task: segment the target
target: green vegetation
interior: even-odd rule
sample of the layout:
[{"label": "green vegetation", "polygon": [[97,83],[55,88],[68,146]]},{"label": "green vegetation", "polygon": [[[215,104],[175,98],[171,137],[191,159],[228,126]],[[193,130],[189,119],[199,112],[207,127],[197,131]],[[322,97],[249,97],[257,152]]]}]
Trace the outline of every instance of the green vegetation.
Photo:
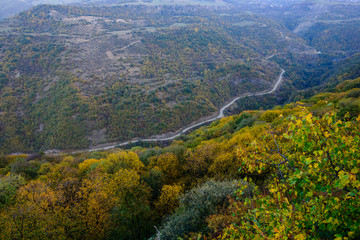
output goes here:
[{"label": "green vegetation", "polygon": [[[360,36],[360,32],[356,26],[359,26],[360,20],[352,21],[340,24],[334,24],[318,23],[313,26],[304,34],[304,38],[308,40],[311,45],[322,51],[336,50],[351,51],[359,51],[360,47],[359,43],[350,39],[358,39]],[[337,35],[337,33],[341,32],[341,35]]]},{"label": "green vegetation", "polygon": [[[358,36],[359,6],[307,2],[302,4],[288,3],[270,8],[265,2],[260,15],[254,5],[227,1],[239,7],[217,8],[194,6],[153,6],[156,2],[148,1],[150,5],[98,6],[65,6],[41,5],[0,23],[0,239],[274,239],[360,239],[360,152],[360,82]],[[280,90],[270,95],[241,98],[229,111],[233,115],[218,120],[160,147],[131,146],[126,150],[118,148],[105,151],[68,153],[73,149],[87,148],[98,144],[140,138],[176,130],[214,112],[228,100],[243,93],[259,92],[271,89],[281,67],[286,70]],[[50,149],[69,150],[54,154],[40,152]],[[344,15],[333,15],[340,10]]]},{"label": "green vegetation", "polygon": [[292,103],[266,111],[248,111],[219,120],[188,135],[163,148],[147,148],[135,147],[128,151],[117,149],[105,152],[86,152],[70,155],[36,156],[16,155],[2,156],[0,160],[0,201],[0,235],[2,239],[47,239],[51,238],[68,239],[141,239],[159,236],[163,239],[176,239],[180,237],[187,239],[232,239],[264,238],[279,239],[287,238],[302,239],[355,239],[359,237],[359,195],[360,99],[359,88],[360,78],[344,81],[330,91],[319,94],[305,101]]},{"label": "green vegetation", "polygon": [[[203,117],[211,115],[228,100],[245,92],[259,92],[270,88],[278,75],[280,66],[287,71],[280,90],[275,95],[241,99],[230,112],[237,113],[249,109],[268,109],[280,104],[311,97],[328,87],[332,88],[344,79],[358,77],[358,60],[356,46],[349,47],[357,41],[348,42],[349,37],[338,40],[339,32],[357,33],[356,26],[342,17],[331,35],[321,36],[321,31],[311,28],[301,33],[305,41],[284,26],[298,25],[307,20],[296,15],[290,19],[287,15],[275,21],[267,17],[281,10],[276,8],[272,11],[264,9],[265,16],[244,11],[250,6],[231,9],[194,6],[147,6],[141,5],[109,6],[72,6],[40,5],[2,22],[0,26],[1,51],[0,80],[0,153],[45,151],[51,149],[81,149],[100,144],[142,138],[177,130]],[[348,6],[326,6],[331,13],[339,8],[349,13],[349,18],[357,18],[356,11]],[[306,45],[306,39],[311,37],[314,47],[330,45],[331,49],[317,55],[316,49]],[[307,8],[305,3],[298,12],[303,13]],[[323,21],[330,21],[328,16],[320,16]]]},{"label": "green vegetation", "polygon": [[[272,39],[278,44],[275,26],[266,28],[264,37],[247,27],[248,31],[257,39],[256,45],[251,45],[252,40],[238,39],[239,34],[244,34],[238,26],[233,26],[229,19],[222,18],[215,12],[199,7],[162,7],[160,13],[155,7],[135,6],[109,7],[51,6],[43,5],[22,13],[14,18],[12,22],[3,22],[10,30],[1,34],[2,58],[0,69],[0,98],[1,102],[0,129],[3,133],[0,137],[0,152],[5,153],[17,152],[31,152],[52,149],[79,149],[102,143],[125,140],[165,133],[176,130],[202,117],[213,114],[226,100],[245,92],[257,92],[270,88],[279,72],[278,64],[262,59],[263,51],[256,52],[255,48]],[[250,19],[262,22],[268,21],[245,13],[239,21]],[[274,46],[266,46],[270,52],[280,50],[282,45],[275,44]]]}]

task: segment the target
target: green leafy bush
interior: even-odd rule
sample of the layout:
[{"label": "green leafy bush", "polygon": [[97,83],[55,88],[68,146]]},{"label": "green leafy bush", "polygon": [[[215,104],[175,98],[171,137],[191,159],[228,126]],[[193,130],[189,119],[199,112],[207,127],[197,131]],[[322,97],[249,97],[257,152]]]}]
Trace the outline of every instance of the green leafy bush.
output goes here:
[{"label": "green leafy bush", "polygon": [[[178,239],[178,237],[183,237],[188,234],[196,231],[207,232],[208,228],[205,219],[210,215],[216,213],[217,207],[228,204],[228,197],[233,196],[239,181],[233,180],[231,181],[218,182],[212,181],[208,181],[203,185],[192,190],[185,194],[180,200],[180,206],[173,215],[168,218],[163,226],[160,230],[161,239],[167,240],[170,239]],[[247,194],[250,194],[250,188],[248,188]],[[246,183],[240,182],[240,186]]]}]

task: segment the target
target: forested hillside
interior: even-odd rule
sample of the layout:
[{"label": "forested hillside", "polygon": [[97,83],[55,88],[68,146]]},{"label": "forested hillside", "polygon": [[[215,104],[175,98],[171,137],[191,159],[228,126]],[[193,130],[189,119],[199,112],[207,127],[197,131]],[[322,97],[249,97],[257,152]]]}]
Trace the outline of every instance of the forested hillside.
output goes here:
[{"label": "forested hillside", "polygon": [[[256,4],[246,4],[240,1],[231,8],[223,6],[214,7],[189,5],[185,6],[130,5],[108,6],[104,5],[80,6],[41,5],[0,22],[1,57],[0,74],[0,153],[45,151],[51,149],[69,150],[93,147],[98,145],[159,135],[167,135],[203,118],[214,115],[220,107],[238,95],[264,91],[272,88],[282,67],[286,71],[280,90],[270,96],[243,99],[230,109],[231,114],[248,109],[271,108],[295,99],[307,98],[324,89],[323,85],[340,83],[335,80],[336,71],[356,74],[355,70],[342,71],[342,66],[358,65],[358,31],[356,19],[360,17],[357,4],[297,3],[276,4],[272,7],[266,2],[256,9]],[[336,15],[337,11],[343,11],[347,15]],[[326,9],[327,14],[321,13],[320,9]]]},{"label": "forested hillside", "polygon": [[75,154],[45,155],[12,155],[0,157],[0,239],[179,239],[268,239],[358,239],[360,235],[358,217],[360,213],[359,179],[360,153],[360,78],[344,81],[336,86],[307,100],[292,103],[266,111],[247,111],[217,121],[177,140],[167,147],[161,148],[157,147],[151,148],[135,147],[129,150],[114,149],[110,151],[84,152]]},{"label": "forested hillside", "polygon": [[[103,143],[138,138],[175,131],[201,118],[215,113],[217,109],[227,101],[240,94],[271,89],[280,71],[280,65],[269,57],[276,56],[281,61],[297,63],[303,54],[316,59],[316,50],[306,45],[304,41],[283,26],[270,19],[245,12],[235,13],[227,9],[211,9],[203,7],[189,6],[148,7],[144,6],[94,7],[41,5],[1,23],[1,53],[0,126],[0,149],[2,153],[17,152],[29,152],[52,149],[79,149]],[[302,87],[298,82],[305,81],[300,75],[299,80],[294,80],[287,89]],[[288,54],[292,54],[293,60],[289,60]]]},{"label": "forested hillside", "polygon": [[190,0],[178,1],[156,0],[82,0],[70,5],[74,0],[55,0],[66,5],[37,5],[49,0],[6,1],[6,9],[0,3],[0,18],[24,8],[28,10],[0,21],[0,239],[8,240],[133,239],[165,240],[180,239],[326,239],[337,240],[360,239],[360,12],[359,0],[308,1],[294,0]]}]

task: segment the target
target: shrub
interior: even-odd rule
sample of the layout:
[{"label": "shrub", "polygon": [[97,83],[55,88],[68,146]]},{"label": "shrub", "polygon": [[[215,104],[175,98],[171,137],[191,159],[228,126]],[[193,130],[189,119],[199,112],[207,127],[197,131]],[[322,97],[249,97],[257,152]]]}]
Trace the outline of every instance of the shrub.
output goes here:
[{"label": "shrub", "polygon": [[[170,216],[165,222],[160,230],[161,240],[174,239],[178,239],[178,237],[182,237],[192,232],[206,232],[209,230],[206,223],[206,218],[212,214],[215,214],[218,206],[223,206],[228,204],[228,196],[233,196],[238,185],[238,180],[218,182],[210,180],[201,186],[193,189],[184,195],[180,200],[180,206],[173,215]],[[248,193],[250,192],[250,188],[248,188]],[[244,185],[244,182],[239,183]]]}]

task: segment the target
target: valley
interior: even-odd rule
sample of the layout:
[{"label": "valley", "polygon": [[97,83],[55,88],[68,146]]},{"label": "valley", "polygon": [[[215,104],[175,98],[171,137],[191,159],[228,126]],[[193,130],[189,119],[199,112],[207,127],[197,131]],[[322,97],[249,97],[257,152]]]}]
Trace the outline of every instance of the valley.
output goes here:
[{"label": "valley", "polygon": [[[78,11],[77,6],[72,9],[56,7],[49,11],[49,17],[54,19],[36,31],[30,25],[16,30],[16,23],[6,22],[8,31],[3,36],[20,39],[26,38],[32,41],[56,44],[60,50],[53,58],[54,64],[34,68],[42,68],[41,72],[27,72],[26,63],[19,62],[12,76],[10,71],[6,74],[20,83],[30,74],[38,75],[41,85],[33,86],[35,94],[25,101],[33,103],[24,110],[31,123],[41,127],[33,129],[31,135],[37,139],[51,138],[56,142],[46,144],[40,143],[43,150],[51,148],[61,149],[68,148],[57,141],[58,137],[54,138],[54,131],[66,132],[59,130],[64,122],[54,115],[46,115],[52,111],[63,113],[58,104],[48,105],[54,91],[63,84],[65,79],[73,79],[64,86],[77,92],[76,101],[64,98],[64,103],[70,102],[73,106],[68,109],[71,119],[65,120],[67,126],[81,124],[80,131],[74,139],[78,147],[90,146],[118,140],[123,140],[149,136],[156,134],[161,135],[169,131],[175,131],[201,118],[212,114],[225,102],[241,93],[258,91],[268,88],[277,74],[277,63],[263,60],[263,56],[253,50],[253,46],[246,46],[227,36],[225,30],[207,20],[202,24],[186,24],[199,17],[189,15],[187,20],[179,21],[179,16],[174,16],[168,19],[168,26],[152,27],[154,24],[135,19],[130,20],[123,16],[114,20],[102,17],[77,17],[77,14],[65,18],[64,11]],[[166,8],[160,11],[153,9],[147,21],[160,14],[165,15],[174,10]],[[141,13],[147,9],[143,7],[130,7]],[[48,9],[40,7],[39,14]],[[76,110],[80,104],[85,111]],[[178,9],[180,14],[185,9]],[[31,147],[24,144],[24,149]],[[56,26],[56,30],[48,30]],[[207,43],[202,41],[208,37]],[[23,119],[18,124],[23,125]],[[191,40],[195,44],[189,45]]]},{"label": "valley", "polygon": [[[264,106],[268,108],[285,103],[297,91],[314,87],[326,81],[325,73],[340,61],[344,61],[358,51],[357,43],[343,42],[340,38],[329,47],[321,44],[323,37],[314,27],[323,24],[338,25],[339,29],[346,28],[356,36],[357,5],[352,9],[340,4],[340,8],[347,11],[349,17],[339,16],[326,20],[326,14],[319,14],[322,8],[330,12],[335,11],[335,5],[307,4],[288,3],[277,8],[264,7],[261,13],[251,4],[240,3],[233,7],[221,6],[210,7],[191,5],[121,5],[109,7],[105,4],[96,6],[74,5],[41,5],[12,18],[3,20],[0,25],[1,49],[0,55],[3,60],[0,68],[2,79],[0,92],[1,102],[0,111],[1,153],[56,150],[75,150],[126,142],[138,139],[168,138],[170,133],[177,133],[181,129],[215,118],[217,110],[239,96],[248,96],[227,108],[230,113],[237,113],[246,106],[254,109]],[[251,93],[267,91],[278,76],[280,66],[286,70],[284,84],[271,96],[259,96],[249,104],[243,102],[252,99]],[[286,10],[287,14],[280,20],[278,12]],[[298,11],[308,11],[297,20]],[[312,19],[312,24],[305,28],[301,27]],[[288,17],[295,13],[293,20]]]},{"label": "valley", "polygon": [[360,43],[360,0],[86,0],[5,0],[0,3],[0,240],[166,240],[303,239],[351,240],[360,239]]},{"label": "valley", "polygon": [[[115,144],[106,146],[99,147],[95,147],[87,150],[81,150],[78,152],[87,151],[97,151],[106,150],[114,148],[121,147],[131,144],[135,144],[139,142],[155,142],[170,141],[175,139],[183,134],[185,134],[191,130],[203,125],[225,117],[224,111],[232,105],[238,100],[245,97],[256,96],[263,96],[272,93],[277,90],[282,81],[285,70],[281,69],[281,72],[279,76],[271,89],[272,90],[266,90],[262,92],[249,93],[238,96],[233,99],[228,103],[220,108],[217,113],[218,115],[215,117],[211,116],[202,118],[205,120],[201,120],[201,119],[194,123],[173,133],[168,133],[160,135],[154,136],[149,137],[151,138],[139,139],[134,139],[130,141]],[[51,154],[55,152],[50,150]],[[46,150],[45,153],[46,155]]]}]

